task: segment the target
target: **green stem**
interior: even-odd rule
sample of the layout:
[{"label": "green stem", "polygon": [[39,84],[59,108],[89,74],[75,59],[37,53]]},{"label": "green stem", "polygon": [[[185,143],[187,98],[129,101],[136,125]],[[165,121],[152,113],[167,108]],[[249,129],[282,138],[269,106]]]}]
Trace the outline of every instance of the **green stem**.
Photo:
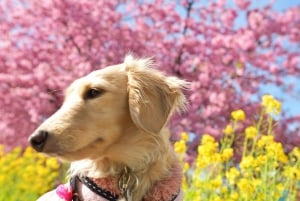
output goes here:
[{"label": "green stem", "polygon": [[259,133],[260,129],[260,128],[262,124],[263,119],[263,115],[265,112],[263,108],[261,111],[257,125],[257,129]]},{"label": "green stem", "polygon": [[248,144],[247,146],[248,139],[249,138],[245,137],[243,145],[243,159],[246,155],[247,149]]},{"label": "green stem", "polygon": [[273,120],[271,116],[269,116],[268,119],[268,128],[267,135],[272,135],[272,129],[273,125],[271,124],[273,124]]}]

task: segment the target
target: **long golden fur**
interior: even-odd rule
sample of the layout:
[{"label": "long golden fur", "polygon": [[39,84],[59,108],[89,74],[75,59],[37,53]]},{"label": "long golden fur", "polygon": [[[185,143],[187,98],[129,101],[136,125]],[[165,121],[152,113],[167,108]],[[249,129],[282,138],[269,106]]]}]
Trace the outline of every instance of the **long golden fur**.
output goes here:
[{"label": "long golden fur", "polygon": [[[72,162],[70,170],[71,174],[77,174],[89,176],[94,178],[118,175],[122,172],[125,166],[129,168],[138,177],[139,183],[132,196],[133,201],[140,201],[154,183],[170,174],[170,170],[177,160],[169,141],[169,133],[165,126],[174,111],[184,109],[186,101],[181,89],[187,86],[186,82],[174,77],[168,77],[153,68],[153,61],[149,59],[137,59],[129,55],[122,64],[107,67],[93,72],[73,82],[66,91],[66,96],[62,107],[41,125],[31,136],[30,141],[41,131],[47,132],[47,139],[41,151],[49,155],[56,156]],[[95,97],[91,97],[92,89],[100,93]]]}]

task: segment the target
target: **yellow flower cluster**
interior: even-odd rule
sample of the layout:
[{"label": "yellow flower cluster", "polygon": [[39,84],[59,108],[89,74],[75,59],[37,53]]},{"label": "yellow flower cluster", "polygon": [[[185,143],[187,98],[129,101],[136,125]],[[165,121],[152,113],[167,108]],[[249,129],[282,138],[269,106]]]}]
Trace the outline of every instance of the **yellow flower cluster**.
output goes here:
[{"label": "yellow flower cluster", "polygon": [[182,154],[186,152],[186,143],[188,140],[188,134],[186,133],[182,133],[181,140],[176,142],[175,141],[174,148],[177,153],[178,153]]},{"label": "yellow flower cluster", "polygon": [[245,130],[246,139],[247,138],[252,139],[256,137],[258,132],[256,128],[253,126],[249,126],[251,127],[247,127]]},{"label": "yellow flower cluster", "polygon": [[243,121],[245,118],[245,112],[243,110],[239,109],[240,110],[233,111],[231,114],[232,118],[237,121]]},{"label": "yellow flower cluster", "polygon": [[[291,201],[298,201],[297,194],[300,190],[300,149],[296,147],[288,154],[286,154],[283,145],[275,140],[273,136],[273,130],[274,126],[271,115],[278,114],[281,106],[280,102],[275,99],[271,96],[267,95],[262,98],[262,111],[261,116],[256,123],[245,128],[244,133],[237,133],[236,129],[238,121],[240,125],[246,118],[246,116],[242,109],[231,112],[232,122],[225,127],[223,137],[219,142],[213,137],[207,134],[203,134],[201,142],[198,148],[198,154],[193,164],[189,164],[185,163],[183,184],[184,196],[184,200],[189,201],[198,201],[202,200],[209,201],[276,201],[280,200]],[[233,147],[235,139],[239,139],[236,135],[244,135],[243,147]],[[176,146],[184,147],[181,149],[177,148],[182,156],[186,146],[182,144],[186,141],[183,134],[183,138]],[[234,158],[234,152],[242,156],[237,164],[238,158]]]},{"label": "yellow flower cluster", "polygon": [[273,113],[277,115],[280,113],[281,109],[281,103],[272,96],[270,95],[264,95],[262,98],[262,105],[265,109],[267,114],[268,113],[271,114]]},{"label": "yellow flower cluster", "polygon": [[49,158],[39,153],[37,153],[30,147],[24,150],[18,147],[7,153],[4,153],[2,144],[0,147],[0,200],[14,201],[19,200],[36,200],[40,195],[53,188],[59,181],[60,172],[61,164],[57,160],[53,158]]},{"label": "yellow flower cluster", "polygon": [[227,125],[225,129],[224,128],[224,133],[225,135],[229,135],[233,134],[234,130],[232,126],[231,125]]}]

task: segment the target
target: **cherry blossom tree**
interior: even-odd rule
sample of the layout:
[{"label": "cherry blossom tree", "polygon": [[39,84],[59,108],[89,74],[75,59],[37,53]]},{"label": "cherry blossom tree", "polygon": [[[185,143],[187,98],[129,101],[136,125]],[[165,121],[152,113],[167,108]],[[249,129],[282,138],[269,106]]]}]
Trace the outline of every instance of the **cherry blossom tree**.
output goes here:
[{"label": "cherry blossom tree", "polygon": [[[186,92],[189,102],[188,111],[172,120],[171,127],[175,137],[182,130],[194,133],[196,138],[205,132],[220,137],[232,110],[241,108],[245,110],[247,116],[256,115],[259,106],[252,98],[259,96],[259,86],[272,84],[286,89],[287,95],[295,93],[294,86],[285,82],[287,76],[299,78],[300,72],[299,62],[300,20],[300,7],[292,7],[282,12],[274,11],[271,3],[259,8],[253,7],[250,0],[235,0],[230,6],[226,0],[202,1],[184,0],[180,1],[156,0],[149,1],[93,0],[0,0],[0,9],[0,142],[9,148],[18,145],[26,146],[28,136],[37,125],[59,108],[63,98],[63,89],[73,80],[93,70],[121,62],[127,53],[131,52],[138,56],[151,56],[156,60],[159,68],[168,74],[177,76],[191,82],[191,89]],[[283,115],[281,119],[281,139],[298,146],[300,142],[292,139],[297,136],[299,123],[293,129],[288,129],[288,123],[299,122],[300,115],[287,118]],[[245,23],[238,23],[242,18]]]}]

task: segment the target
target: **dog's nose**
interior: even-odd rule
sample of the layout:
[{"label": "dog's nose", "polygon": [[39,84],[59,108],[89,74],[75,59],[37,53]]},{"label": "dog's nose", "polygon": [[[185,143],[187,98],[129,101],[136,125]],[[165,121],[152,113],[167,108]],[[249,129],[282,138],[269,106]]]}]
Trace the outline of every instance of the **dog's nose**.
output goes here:
[{"label": "dog's nose", "polygon": [[49,133],[50,132],[43,130],[41,130],[39,131],[31,136],[30,135],[29,141],[34,149],[37,151],[41,152],[42,151],[44,146],[46,143]]}]

